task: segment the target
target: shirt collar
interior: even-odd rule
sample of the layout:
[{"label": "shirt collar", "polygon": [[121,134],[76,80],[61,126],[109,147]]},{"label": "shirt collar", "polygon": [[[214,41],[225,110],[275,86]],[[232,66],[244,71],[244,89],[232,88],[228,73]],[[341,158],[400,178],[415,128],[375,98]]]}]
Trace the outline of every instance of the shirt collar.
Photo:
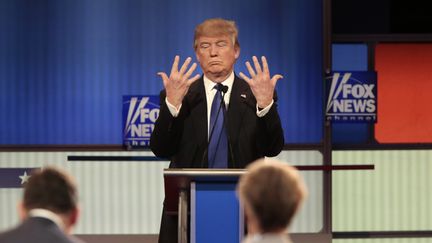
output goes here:
[{"label": "shirt collar", "polygon": [[54,222],[60,229],[64,230],[65,228],[65,226],[61,218],[56,214],[48,210],[44,209],[36,208],[38,209],[33,209],[29,211],[29,216],[32,217],[39,217],[48,219]]},{"label": "shirt collar", "polygon": [[280,234],[278,233],[265,233],[263,234],[259,234],[247,235],[244,242],[246,243],[271,242],[284,242],[289,243],[292,241],[287,233]]},{"label": "shirt collar", "polygon": [[[228,86],[228,90],[227,92],[228,94],[231,93],[232,88],[234,80],[235,74],[234,76],[234,72],[231,72],[227,79],[221,82],[222,84]],[[204,84],[206,92],[207,93],[211,93],[214,87],[217,83],[216,83],[212,81],[204,75]]]}]

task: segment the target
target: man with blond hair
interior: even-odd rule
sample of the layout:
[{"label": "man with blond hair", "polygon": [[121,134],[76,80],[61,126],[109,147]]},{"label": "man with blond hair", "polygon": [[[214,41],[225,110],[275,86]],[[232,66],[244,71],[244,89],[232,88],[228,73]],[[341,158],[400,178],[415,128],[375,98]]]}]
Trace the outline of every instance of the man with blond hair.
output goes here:
[{"label": "man with blond hair", "polygon": [[297,170],[293,167],[285,163],[279,161],[266,159],[262,159],[253,163],[247,167],[247,172],[240,178],[237,189],[240,201],[245,211],[247,222],[248,235],[243,243],[291,243],[287,232],[287,229],[293,217],[298,210],[306,194],[306,190],[302,180]]},{"label": "man with blond hair", "polygon": [[[240,54],[240,47],[237,28],[234,22],[216,18],[207,20],[195,28],[194,43],[195,53],[204,75],[192,75],[197,66],[196,62],[189,66],[193,58],[188,57],[179,69],[180,56],[176,56],[169,76],[163,72],[158,73],[162,78],[164,89],[161,93],[160,113],[151,137],[150,147],[156,156],[171,159],[170,167],[191,168],[243,168],[252,161],[265,156],[276,156],[282,150],[284,143],[283,132],[277,108],[275,93],[276,82],[283,76],[277,74],[271,77],[266,57],[261,57],[262,66],[259,62],[257,57],[252,57],[254,68],[248,61],[246,64],[250,77],[240,72],[240,78],[234,74],[234,65]],[[212,125],[212,109],[220,117],[224,117],[225,132],[221,134],[216,133],[217,125]],[[214,150],[210,151],[210,138],[218,140],[220,147],[227,145],[229,152],[220,157]],[[215,99],[224,101],[213,104]],[[220,85],[224,86],[219,90]]]},{"label": "man with blond hair", "polygon": [[20,242],[45,243],[49,242],[62,243],[78,243],[83,242],[70,235],[73,227],[76,224],[78,217],[77,192],[75,183],[71,177],[64,172],[54,168],[50,167],[42,170],[34,171],[25,186],[23,200],[19,205],[19,213],[22,223],[15,228],[0,234],[0,243],[15,243]]},{"label": "man with blond hair", "polygon": [[[249,61],[245,63],[250,77],[240,72],[240,79],[234,72],[234,65],[240,54],[240,46],[238,38],[238,31],[235,22],[218,18],[206,20],[195,28],[193,48],[204,75],[192,75],[197,66],[189,56],[180,66],[180,57],[176,56],[169,74],[162,72],[158,73],[163,82],[164,88],[160,95],[160,112],[151,136],[150,147],[156,156],[171,159],[170,168],[243,168],[254,160],[268,156],[277,156],[281,151],[284,144],[283,132],[277,108],[275,89],[276,83],[282,76],[278,74],[271,76],[266,58],[261,56],[261,65],[256,56],[252,57],[253,68]],[[163,213],[159,242],[177,242],[177,218]]]}]

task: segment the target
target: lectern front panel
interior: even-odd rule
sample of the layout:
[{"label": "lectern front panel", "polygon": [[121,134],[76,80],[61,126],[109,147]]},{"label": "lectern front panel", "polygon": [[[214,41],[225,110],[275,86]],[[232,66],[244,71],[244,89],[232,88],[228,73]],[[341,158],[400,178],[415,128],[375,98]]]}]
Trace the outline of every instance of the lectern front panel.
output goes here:
[{"label": "lectern front panel", "polygon": [[222,242],[227,243],[240,243],[243,237],[244,227],[243,219],[238,200],[235,192],[236,188],[236,181],[226,182],[219,182],[197,181],[192,183],[191,188],[191,243],[218,243]]}]

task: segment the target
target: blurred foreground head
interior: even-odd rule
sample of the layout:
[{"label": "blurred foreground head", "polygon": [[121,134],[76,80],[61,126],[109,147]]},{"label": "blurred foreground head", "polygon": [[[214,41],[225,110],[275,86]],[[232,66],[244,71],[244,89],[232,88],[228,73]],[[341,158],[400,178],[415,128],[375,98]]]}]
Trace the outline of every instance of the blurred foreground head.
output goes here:
[{"label": "blurred foreground head", "polygon": [[65,231],[69,232],[72,226],[76,223],[78,216],[78,199],[76,185],[72,177],[65,172],[59,169],[51,167],[47,167],[42,170],[37,170],[33,172],[24,187],[24,192],[23,201],[20,209],[21,213],[20,214],[22,219],[27,218],[30,211],[34,209],[44,209],[52,212],[61,218],[65,226]]},{"label": "blurred foreground head", "polygon": [[285,163],[279,161],[267,159],[260,159],[246,167],[247,171],[240,179],[238,186],[238,192],[241,203],[244,207],[248,223],[248,229],[250,233],[271,233],[284,232],[287,228],[296,212],[297,212],[306,195],[306,189],[297,169]]}]

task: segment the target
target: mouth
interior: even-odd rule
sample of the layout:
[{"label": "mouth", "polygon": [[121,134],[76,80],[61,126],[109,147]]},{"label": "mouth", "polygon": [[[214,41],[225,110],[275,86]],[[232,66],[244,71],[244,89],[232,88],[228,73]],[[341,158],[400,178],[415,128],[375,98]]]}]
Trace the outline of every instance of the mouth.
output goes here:
[{"label": "mouth", "polygon": [[212,61],[208,63],[210,64],[208,65],[212,66],[215,65],[219,65],[223,63],[220,61]]}]

